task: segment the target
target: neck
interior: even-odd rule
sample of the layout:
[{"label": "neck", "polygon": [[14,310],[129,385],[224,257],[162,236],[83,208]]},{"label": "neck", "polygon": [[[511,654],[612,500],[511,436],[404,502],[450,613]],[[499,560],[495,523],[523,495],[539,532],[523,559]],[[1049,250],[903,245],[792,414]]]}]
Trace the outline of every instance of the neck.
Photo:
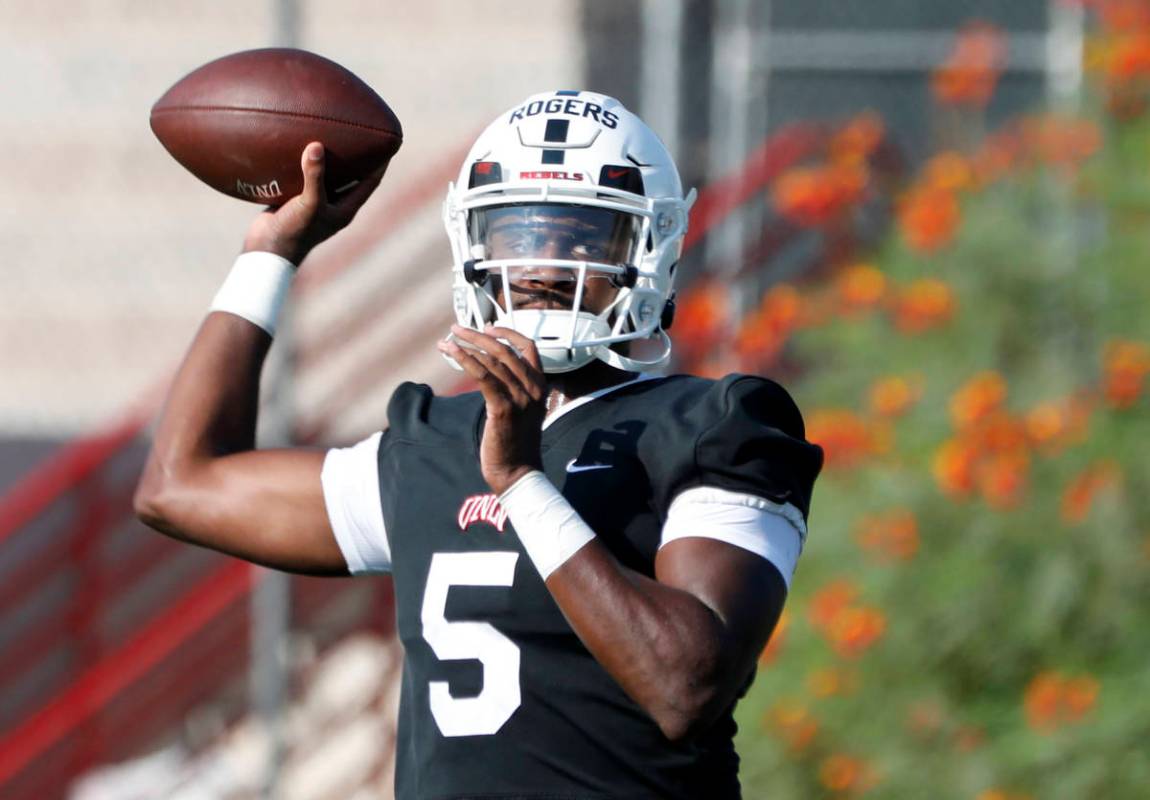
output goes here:
[{"label": "neck", "polygon": [[549,374],[547,377],[548,393],[547,407],[549,412],[555,411],[567,402],[599,390],[607,388],[633,379],[637,373],[622,371],[596,359],[585,366],[570,372]]}]

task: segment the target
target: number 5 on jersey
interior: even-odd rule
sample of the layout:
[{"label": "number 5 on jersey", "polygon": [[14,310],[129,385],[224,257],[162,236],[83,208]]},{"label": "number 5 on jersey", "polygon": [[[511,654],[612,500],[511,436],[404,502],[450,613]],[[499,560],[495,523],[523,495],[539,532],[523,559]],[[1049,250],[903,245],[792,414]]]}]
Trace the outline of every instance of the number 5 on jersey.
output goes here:
[{"label": "number 5 on jersey", "polygon": [[490,623],[470,621],[449,621],[444,617],[448,593],[452,586],[478,586],[511,587],[519,554],[514,552],[474,552],[470,553],[435,553],[431,560],[421,612],[424,638],[440,660],[479,660],[483,671],[483,689],[474,697],[456,698],[451,695],[447,681],[431,681],[429,685],[430,705],[433,717],[443,736],[489,735],[496,733],[521,704],[520,677],[520,649]]}]

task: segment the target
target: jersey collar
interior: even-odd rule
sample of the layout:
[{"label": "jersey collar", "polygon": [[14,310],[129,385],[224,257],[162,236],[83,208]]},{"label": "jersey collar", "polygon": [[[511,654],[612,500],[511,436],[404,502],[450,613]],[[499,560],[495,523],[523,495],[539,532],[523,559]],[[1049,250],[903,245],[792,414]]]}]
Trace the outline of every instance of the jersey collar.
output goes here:
[{"label": "jersey collar", "polygon": [[619,389],[649,380],[659,379],[666,376],[641,373],[634,378],[587,394],[570,401],[562,405],[554,411],[548,414],[543,423],[542,428],[544,431],[557,420],[569,412],[603,396]]}]

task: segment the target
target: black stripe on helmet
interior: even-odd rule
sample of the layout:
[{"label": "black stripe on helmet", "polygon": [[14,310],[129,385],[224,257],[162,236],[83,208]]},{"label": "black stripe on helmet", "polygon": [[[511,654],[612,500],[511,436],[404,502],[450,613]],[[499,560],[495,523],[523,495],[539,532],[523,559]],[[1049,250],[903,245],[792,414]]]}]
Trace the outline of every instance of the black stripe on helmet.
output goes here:
[{"label": "black stripe on helmet", "polygon": [[555,143],[564,143],[567,139],[569,129],[570,121],[566,119],[549,119],[547,122],[544,137],[544,142]]}]

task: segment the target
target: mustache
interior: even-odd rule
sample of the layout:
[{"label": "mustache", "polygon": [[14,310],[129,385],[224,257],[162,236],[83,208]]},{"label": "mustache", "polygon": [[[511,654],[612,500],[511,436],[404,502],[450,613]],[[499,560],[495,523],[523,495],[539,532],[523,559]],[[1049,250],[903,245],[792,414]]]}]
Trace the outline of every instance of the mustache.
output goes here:
[{"label": "mustache", "polygon": [[[514,308],[553,308],[559,310],[570,310],[575,293],[575,282],[571,281],[570,290],[566,291],[549,286],[529,287],[511,283],[510,287]],[[580,308],[579,311],[586,311],[586,308]]]}]

